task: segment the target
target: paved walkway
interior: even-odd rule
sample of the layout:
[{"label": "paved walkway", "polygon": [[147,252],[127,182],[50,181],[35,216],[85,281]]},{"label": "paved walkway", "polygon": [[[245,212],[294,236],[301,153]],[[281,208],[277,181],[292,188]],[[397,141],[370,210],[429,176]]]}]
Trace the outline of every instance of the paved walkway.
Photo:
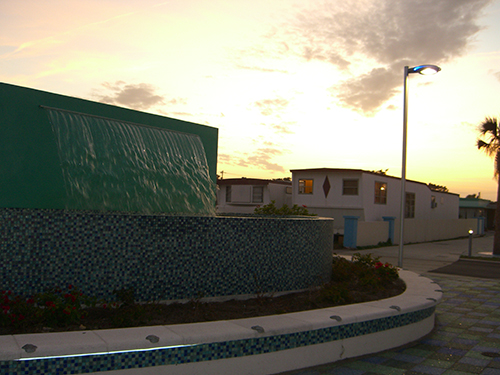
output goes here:
[{"label": "paved walkway", "polygon": [[[455,262],[461,254],[468,255],[468,239],[458,240],[405,246],[403,268],[422,274],[438,283],[444,293],[442,302],[436,307],[436,328],[430,335],[408,346],[355,359],[346,360],[306,369],[283,373],[289,375],[321,375],[325,374],[346,375],[372,375],[376,374],[397,375],[420,375],[424,374],[435,375],[467,375],[478,374],[487,375],[500,374],[500,280],[440,274],[427,272]],[[382,261],[397,264],[398,254],[397,246],[378,249],[365,250],[361,252],[381,256]],[[492,251],[492,236],[473,239],[473,254]],[[348,255],[358,251],[342,251],[337,254]]]}]

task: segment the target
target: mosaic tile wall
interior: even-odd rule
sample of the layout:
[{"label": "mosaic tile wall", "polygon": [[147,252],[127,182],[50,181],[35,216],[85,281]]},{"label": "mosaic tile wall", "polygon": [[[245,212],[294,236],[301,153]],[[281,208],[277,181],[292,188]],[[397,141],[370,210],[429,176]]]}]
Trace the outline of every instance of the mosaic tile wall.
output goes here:
[{"label": "mosaic tile wall", "polygon": [[114,298],[112,291],[124,288],[134,288],[136,300],[142,301],[193,298],[202,293],[204,297],[295,290],[317,285],[330,277],[333,245],[333,219],[307,218],[280,219],[276,218],[153,215],[59,210],[41,210],[1,208],[0,213],[0,289],[10,290],[17,294],[29,295],[57,286],[76,285],[86,294],[110,300]]},{"label": "mosaic tile wall", "polygon": [[273,352],[357,337],[419,322],[433,315],[436,307],[432,307],[422,310],[373,320],[314,330],[266,337],[191,345],[144,351],[136,351],[74,357],[68,357],[21,361],[8,361],[0,362],[0,372],[12,374],[30,374],[43,373],[76,374],[147,367],[167,365],[173,365],[247,356]]}]

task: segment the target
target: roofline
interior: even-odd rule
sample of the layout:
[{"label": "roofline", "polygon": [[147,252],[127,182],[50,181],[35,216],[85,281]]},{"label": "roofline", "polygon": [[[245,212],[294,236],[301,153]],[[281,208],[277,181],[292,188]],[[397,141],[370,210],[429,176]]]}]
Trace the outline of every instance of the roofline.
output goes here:
[{"label": "roofline", "polygon": [[[307,172],[305,171],[314,172],[347,172],[362,173],[374,175],[382,177],[385,177],[398,180],[401,180],[401,178],[383,174],[377,173],[373,171],[369,171],[360,169],[354,169],[332,168],[310,168],[306,169],[294,169],[289,172]],[[406,179],[406,181],[423,185],[427,187],[431,191],[437,193],[447,194],[459,196],[459,194],[450,192],[445,192],[437,191],[430,189],[429,185],[425,183],[418,181]]]},{"label": "roofline", "polygon": [[292,182],[291,181],[273,180],[266,179],[246,178],[232,178],[228,179],[218,179],[217,182],[218,185],[262,185],[275,184],[291,186]]}]

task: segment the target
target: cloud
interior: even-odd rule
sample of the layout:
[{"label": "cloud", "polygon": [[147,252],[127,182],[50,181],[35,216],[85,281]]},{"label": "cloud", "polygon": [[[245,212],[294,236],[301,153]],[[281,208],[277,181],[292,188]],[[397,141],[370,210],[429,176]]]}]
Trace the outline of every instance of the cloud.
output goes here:
[{"label": "cloud", "polygon": [[368,115],[374,114],[388,99],[398,92],[402,80],[399,74],[395,75],[392,68],[379,68],[375,68],[365,74],[347,79],[338,85],[331,87],[332,94],[336,96],[342,103],[344,107],[350,108],[354,110],[362,109],[363,112]]},{"label": "cloud", "polygon": [[496,77],[496,79],[500,81],[500,71],[496,72],[492,74]]},{"label": "cloud", "polygon": [[156,93],[157,89],[155,86],[146,83],[128,84],[123,81],[117,81],[113,83],[104,82],[101,85],[107,92],[103,94],[100,90],[93,90],[92,96],[101,102],[115,105],[119,105],[139,110],[147,110],[153,107],[163,106],[168,104],[173,105],[186,104],[186,99],[182,98],[175,98],[167,100],[165,97]]},{"label": "cloud", "polygon": [[275,133],[280,134],[294,134],[294,132],[289,129],[288,125],[293,125],[297,123],[295,122],[285,122],[277,124],[272,124],[266,125],[268,124],[262,124],[268,126],[275,130]]},{"label": "cloud", "polygon": [[[493,0],[341,0],[335,1],[324,1],[314,8],[302,9],[295,18],[282,28],[287,33],[280,37],[287,38],[290,51],[308,61],[313,60],[328,62],[348,76],[342,83],[332,86],[332,90],[340,105],[363,113],[370,114],[377,110],[390,98],[401,89],[401,76],[403,66],[431,63],[438,64],[448,61],[465,53],[473,40],[474,36],[482,29],[477,23],[485,8]],[[363,66],[369,66],[359,73]]]},{"label": "cloud", "polygon": [[239,69],[249,70],[261,72],[266,73],[288,73],[288,71],[280,69],[267,68],[256,66],[252,66],[237,64],[235,64],[235,67]]},{"label": "cloud", "polygon": [[265,116],[269,116],[274,114],[277,112],[282,112],[288,106],[290,102],[286,99],[278,97],[274,99],[265,99],[254,102],[253,105],[258,108],[261,114]]},{"label": "cloud", "polygon": [[255,167],[259,168],[263,170],[272,171],[285,172],[285,169],[281,166],[277,164],[270,161],[274,156],[278,156],[283,154],[283,151],[273,148],[268,147],[266,148],[261,148],[257,149],[254,153],[246,158],[246,160],[241,159],[238,165],[250,167],[256,168]]},{"label": "cloud", "polygon": [[250,154],[246,154],[244,157],[225,154],[218,154],[218,162],[221,163],[255,169],[260,169],[265,171],[278,172],[285,172],[285,168],[271,161],[273,157],[282,155],[284,152],[279,149],[271,147],[262,147],[257,149]]}]

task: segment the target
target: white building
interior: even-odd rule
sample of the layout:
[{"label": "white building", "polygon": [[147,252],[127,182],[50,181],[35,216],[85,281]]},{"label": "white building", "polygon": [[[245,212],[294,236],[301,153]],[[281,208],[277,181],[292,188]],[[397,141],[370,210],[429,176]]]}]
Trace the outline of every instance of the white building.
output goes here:
[{"label": "white building", "polygon": [[221,179],[217,181],[217,212],[222,213],[253,213],[256,207],[265,205],[270,203],[274,200],[277,207],[279,208],[286,204],[291,206],[292,200],[291,181],[273,180],[242,178],[237,178],[233,179]]},{"label": "white building", "polygon": [[[300,206],[305,204],[309,211],[324,217],[334,217],[336,229],[344,228],[344,216],[354,216],[359,217],[359,221],[371,222],[376,221],[382,221],[384,217],[390,217],[399,218],[400,212],[401,190],[401,179],[373,172],[355,169],[342,169],[320,168],[318,169],[304,169],[292,170],[292,203]],[[431,190],[427,184],[413,181],[406,180],[406,195],[405,218],[419,220],[438,220],[459,219],[459,194],[439,192]]]}]

